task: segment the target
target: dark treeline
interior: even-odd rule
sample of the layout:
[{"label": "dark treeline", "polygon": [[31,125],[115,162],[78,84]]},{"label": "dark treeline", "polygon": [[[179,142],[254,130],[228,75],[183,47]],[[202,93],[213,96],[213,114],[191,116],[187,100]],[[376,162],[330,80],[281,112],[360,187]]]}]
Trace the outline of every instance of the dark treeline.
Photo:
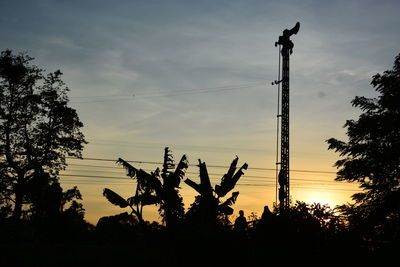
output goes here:
[{"label": "dark treeline", "polygon": [[[131,211],[100,218],[95,226],[85,221],[81,195],[77,187],[64,190],[59,183],[59,173],[67,167],[66,156],[80,157],[86,141],[81,131],[83,126],[75,110],[68,106],[68,89],[62,80],[60,71],[48,74],[30,63],[33,59],[24,53],[16,55],[7,49],[0,54],[0,262],[1,266],[86,266],[90,265],[109,266],[233,266],[257,266],[299,264],[335,264],[346,265],[393,261],[400,246],[400,55],[396,57],[393,69],[373,76],[371,83],[379,94],[377,98],[356,97],[351,103],[362,110],[358,120],[347,120],[346,125],[348,140],[327,139],[329,148],[339,153],[342,158],[334,164],[338,167],[337,180],[359,183],[361,192],[353,196],[353,202],[333,208],[316,203],[311,205],[299,201],[291,204],[287,210],[266,206],[260,216],[233,210],[240,193],[233,189],[247,168],[246,162],[239,168],[237,156],[218,185],[212,185],[209,178],[206,163],[199,160],[199,182],[184,178],[189,163],[185,155],[175,163],[169,148],[165,148],[163,166],[150,172],[139,169],[123,159],[118,159],[116,163],[126,170],[127,176],[137,181],[131,197],[125,199],[109,188],[104,188],[103,195],[111,204]],[[186,209],[180,191],[182,186],[189,186],[198,193],[194,202]],[[142,214],[147,205],[157,205],[161,222],[149,222]]]}]

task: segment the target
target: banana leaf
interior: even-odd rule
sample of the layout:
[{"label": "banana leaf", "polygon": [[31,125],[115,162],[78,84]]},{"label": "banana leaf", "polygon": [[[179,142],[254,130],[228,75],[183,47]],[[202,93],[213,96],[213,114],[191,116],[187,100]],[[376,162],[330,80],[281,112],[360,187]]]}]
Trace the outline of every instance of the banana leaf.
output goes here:
[{"label": "banana leaf", "polygon": [[185,175],[185,171],[188,167],[188,161],[186,155],[183,155],[175,171],[171,177],[172,181],[172,186],[176,188],[179,187],[181,179],[183,179],[184,175]]},{"label": "banana leaf", "polygon": [[184,179],[184,182],[195,190],[200,194],[202,194],[201,186],[195,182],[190,179],[186,179],[185,181]]},{"label": "banana leaf", "polygon": [[122,165],[127,171],[128,173],[127,175],[132,178],[137,180],[138,184],[138,189],[142,191],[145,191],[149,189],[155,190],[160,195],[162,186],[160,181],[157,177],[159,176],[159,169],[158,169],[154,172],[150,174],[145,171],[141,169],[137,169],[130,164],[126,161],[120,158],[119,158],[117,162],[117,163]]},{"label": "banana leaf", "polygon": [[200,158],[199,160],[199,165],[198,165],[200,169],[200,183],[201,189],[203,192],[203,194],[212,194],[212,189],[211,184],[208,173],[207,168],[205,162],[201,162]]},{"label": "banana leaf", "polygon": [[161,203],[159,197],[156,196],[149,193],[145,193],[140,195],[139,195],[128,198],[128,200],[127,200],[131,206],[136,205],[144,205],[142,206],[149,205],[153,205]]},{"label": "banana leaf", "polygon": [[227,174],[223,178],[220,185],[216,185],[215,187],[215,191],[216,193],[219,197],[223,197],[230,191],[234,188],[237,182],[244,173],[243,170],[245,170],[248,168],[248,164],[246,163],[232,176],[228,176],[228,174],[230,174],[235,162],[239,158],[237,158],[232,162],[231,167]]},{"label": "banana leaf", "polygon": [[152,178],[151,178],[149,186],[154,190],[157,196],[161,196],[163,189],[163,187],[161,183],[160,170],[158,167],[154,172],[151,173]]},{"label": "banana leaf", "polygon": [[122,208],[129,206],[129,203],[122,197],[118,194],[111,190],[107,188],[105,188],[103,192],[103,194],[107,199],[107,200],[113,204],[118,206]]},{"label": "banana leaf", "polygon": [[160,201],[159,197],[156,196],[151,194],[145,194],[140,196],[140,200],[142,205],[156,205],[160,203]]},{"label": "banana leaf", "polygon": [[137,175],[138,169],[137,169],[130,164],[126,161],[121,158],[119,158],[116,163],[120,164],[121,165],[126,169],[128,173],[127,175],[132,178],[135,178]]},{"label": "banana leaf", "polygon": [[202,163],[200,159],[199,160],[200,176],[200,184],[198,184],[190,179],[186,179],[184,182],[190,186],[194,189],[204,197],[208,197],[206,198],[212,197],[212,189],[211,185],[206,166],[204,162]]},{"label": "banana leaf", "polygon": [[229,198],[223,203],[220,205],[226,205],[230,206],[234,204],[236,201],[239,194],[239,191],[235,191],[237,192],[233,192],[230,198]]},{"label": "banana leaf", "polygon": [[230,206],[234,204],[236,201],[239,194],[238,190],[237,192],[233,192],[230,198],[229,198],[224,202],[218,206],[218,211],[226,215],[230,215],[233,214],[233,210]]},{"label": "banana leaf", "polygon": [[154,190],[158,192],[161,192],[162,185],[161,182],[154,173],[150,174],[145,171],[141,169],[137,171],[137,179],[139,188],[145,191],[150,190]]},{"label": "banana leaf", "polygon": [[218,205],[218,210],[219,212],[224,214],[227,215],[232,215],[234,211],[233,208],[232,208],[228,206],[224,206],[220,205],[219,207]]},{"label": "banana leaf", "polygon": [[237,167],[238,159],[239,159],[237,155],[236,157],[232,162],[228,171],[224,176],[222,179],[222,183],[225,179],[229,179],[228,180],[232,177],[233,177],[233,176],[235,172]]},{"label": "banana leaf", "polygon": [[162,171],[162,176],[163,178],[168,176],[171,172],[169,170],[173,169],[175,167],[173,157],[169,148],[170,147],[165,147],[163,168]]},{"label": "banana leaf", "polygon": [[216,185],[215,187],[215,191],[218,196],[221,197],[225,196],[228,191],[224,193],[224,191],[223,189],[226,184],[230,183],[234,174],[235,173],[238,160],[238,159],[237,155],[236,157],[232,162],[228,171],[222,178],[221,181],[221,185]]}]

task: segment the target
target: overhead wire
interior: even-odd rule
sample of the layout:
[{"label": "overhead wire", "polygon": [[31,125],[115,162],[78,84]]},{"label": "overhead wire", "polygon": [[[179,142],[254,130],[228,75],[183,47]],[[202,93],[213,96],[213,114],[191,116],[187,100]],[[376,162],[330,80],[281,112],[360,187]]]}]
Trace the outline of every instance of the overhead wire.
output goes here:
[{"label": "overhead wire", "polygon": [[[90,178],[111,179],[126,180],[135,181],[131,178],[127,177],[109,176],[97,175],[75,174],[61,174],[62,177],[71,177]],[[337,185],[337,182],[321,180],[312,180],[308,179],[294,178],[293,181],[302,181],[303,183],[306,182],[306,184],[311,184],[326,185],[330,186],[333,185]],[[268,179],[269,181],[260,182],[260,180],[258,179],[253,180],[251,176],[244,175],[242,179],[242,181],[253,182],[255,181],[261,184],[270,183],[271,179],[275,178],[273,177],[262,177]]]},{"label": "overhead wire", "polygon": [[[76,99],[100,98],[104,98],[99,100],[97,99],[93,100],[79,101],[70,101],[73,103],[87,103],[106,102],[125,101],[134,99],[138,97],[141,98],[161,97],[176,96],[190,94],[201,94],[212,93],[242,89],[255,88],[265,83],[259,82],[252,82],[252,83],[237,85],[222,86],[216,87],[211,87],[192,89],[182,89],[172,90],[164,92],[158,92],[142,93],[126,95],[102,95],[84,96],[80,96],[70,97],[71,99],[75,98]],[[117,99],[113,98],[117,97]]]},{"label": "overhead wire", "polygon": [[[68,159],[83,160],[96,161],[115,162],[118,160],[114,159],[100,158],[84,157],[80,158],[72,157],[65,157]],[[291,172],[315,173],[335,174],[337,173],[332,171],[312,170],[296,169],[292,169]],[[162,162],[152,161],[127,160],[124,161],[131,163],[144,164],[158,165],[162,165],[163,163]],[[246,169],[251,170],[276,171],[272,168],[256,167],[249,167]],[[228,168],[231,166],[217,165],[207,165],[207,167],[214,168]],[[189,166],[199,166],[196,164],[189,164]]]},{"label": "overhead wire", "polygon": [[[91,167],[113,169],[117,170],[119,169],[121,171],[104,171],[100,170],[80,169],[68,168],[69,171],[93,172],[98,173],[100,172],[109,173],[124,174],[125,172],[123,169],[117,166],[114,167],[108,166],[92,165],[78,164],[69,164],[70,166],[87,167]],[[273,179],[276,177],[261,175],[249,175],[245,174],[246,179],[247,178],[260,179]],[[295,180],[307,181],[316,182],[324,182],[339,183],[335,181],[330,181],[315,179],[293,178]],[[212,172],[207,174],[214,176],[218,176],[222,177],[226,173],[214,173]],[[197,175],[200,173],[194,172],[188,172],[187,170],[186,174],[193,174]],[[150,169],[145,168],[144,171],[152,171],[154,170]]]},{"label": "overhead wire", "polygon": [[[74,174],[78,172],[110,173],[110,171],[98,170],[78,169],[73,171],[73,173],[64,173],[60,175],[64,179],[68,177],[74,177],[94,179],[103,179],[108,182],[106,184],[110,184],[110,180],[123,180],[127,181],[125,184],[133,184],[128,181],[134,182],[130,177],[121,177],[102,175],[94,175]],[[356,192],[355,190],[344,188],[321,188],[306,186],[309,185],[320,185],[331,186],[338,183],[337,182],[318,179],[293,178],[292,181],[302,181],[302,187],[294,183],[292,188],[314,189]],[[272,179],[275,177],[258,175],[246,175],[242,176],[247,179],[236,185],[241,186],[255,186],[272,187],[274,184],[268,181],[260,182],[260,179]],[[95,168],[112,169],[118,169],[118,166],[110,166],[87,164],[82,164],[70,163],[71,166]],[[336,172],[308,170],[292,170],[293,172],[297,172],[331,174]],[[112,162],[117,162],[113,159],[103,158],[82,158],[81,160]],[[150,161],[136,161],[130,160],[131,163],[149,164],[154,165],[152,164],[162,165],[162,162]],[[75,181],[79,184],[95,184],[104,184],[106,182],[100,183],[95,180],[87,180],[81,181],[83,180]],[[209,174],[212,180],[216,176],[222,177],[224,173],[215,173],[211,172]],[[229,168],[229,166],[215,165],[209,165],[210,168]],[[274,169],[257,167],[256,169],[264,171],[274,171]],[[111,172],[116,173],[123,175],[126,174],[121,168],[121,172]],[[199,174],[195,172],[186,172],[186,174]],[[256,179],[256,183],[248,178]],[[65,183],[71,182],[70,180],[66,180]],[[152,171],[149,169],[143,169],[147,171]],[[71,159],[78,159],[76,158],[68,158]],[[249,183],[242,183],[247,181]],[[192,166],[198,166],[193,164]]]},{"label": "overhead wire", "polygon": [[[216,146],[211,146],[191,145],[174,145],[175,150],[181,150],[183,149],[191,151],[207,151],[211,150],[213,151],[217,150],[219,151],[224,150],[245,151],[256,152],[260,152],[264,153],[269,151],[266,147],[265,149],[255,148],[232,147]],[[127,146],[137,148],[155,148],[159,149],[161,147],[169,146],[168,144],[146,143],[140,142],[142,143],[122,142],[118,141],[102,140],[95,140],[94,142],[92,141],[95,145],[108,146],[122,146],[126,147]]]}]

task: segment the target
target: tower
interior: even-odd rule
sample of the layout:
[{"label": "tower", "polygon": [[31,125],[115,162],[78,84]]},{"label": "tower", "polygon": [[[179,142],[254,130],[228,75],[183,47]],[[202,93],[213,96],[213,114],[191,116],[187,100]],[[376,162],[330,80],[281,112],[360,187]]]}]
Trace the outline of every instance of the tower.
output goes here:
[{"label": "tower", "polygon": [[[280,165],[280,170],[277,178],[279,185],[278,195],[279,201],[279,205],[281,212],[289,207],[290,202],[289,155],[289,58],[293,51],[294,44],[290,39],[291,36],[298,33],[301,24],[298,22],[291,30],[285,29],[283,33],[275,43],[275,47],[279,46],[280,54],[282,58],[282,79],[274,82],[277,84],[282,84],[281,105],[280,115],[278,113],[278,128],[279,126],[279,117],[281,120],[281,124],[280,129],[281,129],[280,152],[280,162],[276,163]],[[278,107],[279,105],[279,98],[278,100]],[[278,111],[279,113],[279,106]]]}]

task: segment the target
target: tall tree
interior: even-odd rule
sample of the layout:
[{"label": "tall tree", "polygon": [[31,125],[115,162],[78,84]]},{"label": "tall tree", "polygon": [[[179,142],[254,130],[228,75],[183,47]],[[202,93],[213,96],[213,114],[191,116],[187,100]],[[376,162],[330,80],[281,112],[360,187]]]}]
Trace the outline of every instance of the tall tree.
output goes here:
[{"label": "tall tree", "polygon": [[34,59],[25,54],[14,55],[10,50],[1,51],[0,62],[0,174],[1,199],[0,206],[12,206],[13,217],[19,219],[22,215],[24,204],[31,204],[29,189],[29,183],[36,177],[43,177],[44,172],[49,174],[46,183],[50,185],[58,179],[59,172],[66,167],[66,156],[81,157],[83,145],[87,143],[81,130],[83,125],[74,109],[68,106],[69,100],[67,94],[69,90],[61,78],[63,74],[58,70],[52,73],[45,74],[42,69],[29,63]]},{"label": "tall tree", "polygon": [[392,220],[400,222],[400,95],[400,53],[395,60],[393,69],[373,76],[371,84],[379,94],[377,98],[356,97],[352,102],[353,106],[361,109],[362,113],[357,120],[347,120],[344,126],[347,130],[348,142],[342,141],[332,138],[328,140],[329,148],[339,153],[342,158],[335,163],[338,169],[336,181],[343,181],[358,182],[363,192],[355,194],[352,198],[357,202],[353,206],[353,215],[357,214],[365,218],[358,221],[372,222],[374,229],[378,229],[377,225],[383,225]]}]

